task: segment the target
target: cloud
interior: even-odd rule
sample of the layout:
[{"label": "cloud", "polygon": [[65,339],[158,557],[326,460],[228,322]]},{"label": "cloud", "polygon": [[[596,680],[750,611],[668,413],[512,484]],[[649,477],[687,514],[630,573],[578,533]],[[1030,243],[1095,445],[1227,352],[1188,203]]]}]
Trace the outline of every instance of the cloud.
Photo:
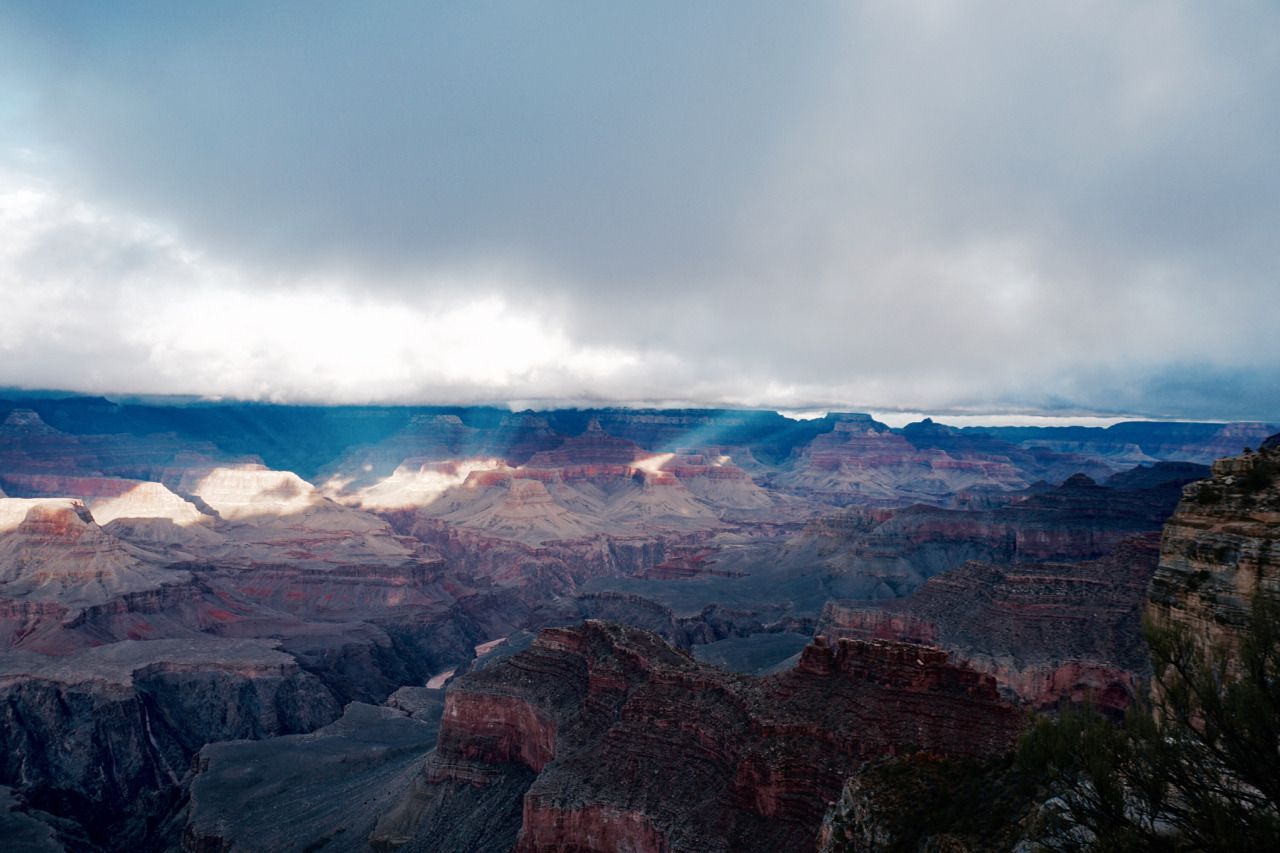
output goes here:
[{"label": "cloud", "polygon": [[[194,251],[153,225],[62,198],[53,191],[0,176],[0,228],[6,235],[0,260],[6,310],[0,317],[0,382],[111,391],[240,396],[254,399],[405,402],[419,399],[498,400],[520,393],[553,398],[580,383],[607,382],[635,370],[640,356],[620,349],[575,346],[550,320],[511,311],[499,296],[483,296],[426,304],[363,296],[348,282],[312,278],[264,287],[252,274]],[[473,289],[482,293],[487,289],[479,280]]]},{"label": "cloud", "polygon": [[379,5],[377,12],[341,3],[15,7],[0,32],[0,154],[12,192],[47,194],[38,231],[0,235],[7,346],[6,382],[297,398],[646,400],[769,405],[1275,418],[1280,415],[1279,316],[1280,136],[1280,9],[1272,4],[1085,3],[1045,7],[939,2],[916,4],[810,4],[803,14],[771,4]]}]

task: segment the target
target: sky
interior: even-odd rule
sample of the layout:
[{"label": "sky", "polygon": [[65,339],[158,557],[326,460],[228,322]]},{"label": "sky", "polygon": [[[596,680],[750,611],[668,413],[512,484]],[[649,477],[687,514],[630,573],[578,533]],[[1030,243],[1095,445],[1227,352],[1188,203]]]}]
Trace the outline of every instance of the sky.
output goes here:
[{"label": "sky", "polygon": [[653,3],[32,3],[0,2],[0,385],[105,393],[176,394],[299,402],[724,405],[815,411],[838,409],[1066,418],[1280,419],[1280,3],[1171,2]]}]

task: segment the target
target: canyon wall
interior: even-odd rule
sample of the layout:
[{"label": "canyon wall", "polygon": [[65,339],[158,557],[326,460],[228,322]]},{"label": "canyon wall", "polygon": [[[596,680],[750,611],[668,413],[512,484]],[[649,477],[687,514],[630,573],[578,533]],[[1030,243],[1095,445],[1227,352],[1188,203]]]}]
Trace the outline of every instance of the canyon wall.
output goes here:
[{"label": "canyon wall", "polygon": [[1258,450],[1215,461],[1210,479],[1187,486],[1176,511],[1165,527],[1158,568],[1151,584],[1149,614],[1158,624],[1168,624],[1186,631],[1206,650],[1221,644],[1229,649],[1237,643],[1249,616],[1250,602],[1258,594],[1280,599],[1280,444],[1274,436]]},{"label": "canyon wall", "polygon": [[[544,629],[528,650],[451,684],[437,749],[427,761],[416,791],[380,825],[383,844],[395,839],[406,850],[447,849],[614,850],[624,837],[634,850],[779,850],[812,847],[829,797],[862,760],[918,748],[943,755],[984,755],[1008,749],[1023,722],[1019,712],[999,698],[992,678],[950,662],[945,652],[902,644],[843,640],[809,645],[794,669],[765,679],[734,675],[700,664],[647,632],[590,620],[575,628]],[[466,816],[474,812],[487,816],[482,823]]]}]

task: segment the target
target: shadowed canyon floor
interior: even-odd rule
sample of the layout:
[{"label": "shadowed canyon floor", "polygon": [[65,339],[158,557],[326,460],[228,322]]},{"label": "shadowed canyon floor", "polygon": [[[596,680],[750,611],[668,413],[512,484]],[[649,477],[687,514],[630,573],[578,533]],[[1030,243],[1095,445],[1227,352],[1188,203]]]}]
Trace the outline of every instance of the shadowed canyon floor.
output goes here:
[{"label": "shadowed canyon floor", "polygon": [[[634,838],[641,849],[803,849],[858,760],[920,746],[962,756],[1010,742],[1020,708],[1091,696],[1122,709],[1144,670],[1137,630],[1164,523],[1213,458],[1263,444],[1269,425],[1121,424],[1105,430],[954,429],[927,421],[894,431],[862,414],[797,421],[767,412],[598,410],[512,413],[490,409],[120,405],[91,397],[0,403],[0,832],[34,849],[112,850],[445,849],[610,849],[607,839]],[[674,805],[656,780],[688,779],[691,795]],[[1248,532],[1212,520],[1227,549]]]}]

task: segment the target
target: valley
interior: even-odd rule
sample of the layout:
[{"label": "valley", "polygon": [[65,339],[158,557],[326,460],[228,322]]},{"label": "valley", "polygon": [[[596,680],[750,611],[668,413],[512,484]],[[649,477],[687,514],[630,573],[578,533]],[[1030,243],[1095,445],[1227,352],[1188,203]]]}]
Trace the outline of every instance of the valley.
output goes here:
[{"label": "valley", "polygon": [[[558,850],[566,837],[629,838],[643,850],[788,849],[816,836],[827,804],[862,760],[911,748],[964,757],[1013,743],[1021,709],[1089,701],[1121,713],[1148,674],[1139,622],[1161,555],[1160,530],[1214,458],[1264,444],[1274,425],[1128,423],[1083,434],[949,427],[926,420],[895,431],[865,415],[837,414],[803,422],[759,411],[543,411],[127,404],[76,397],[0,404],[0,783],[9,799],[0,826],[34,850],[495,849]],[[670,778],[685,779],[691,800],[667,788]]]}]

